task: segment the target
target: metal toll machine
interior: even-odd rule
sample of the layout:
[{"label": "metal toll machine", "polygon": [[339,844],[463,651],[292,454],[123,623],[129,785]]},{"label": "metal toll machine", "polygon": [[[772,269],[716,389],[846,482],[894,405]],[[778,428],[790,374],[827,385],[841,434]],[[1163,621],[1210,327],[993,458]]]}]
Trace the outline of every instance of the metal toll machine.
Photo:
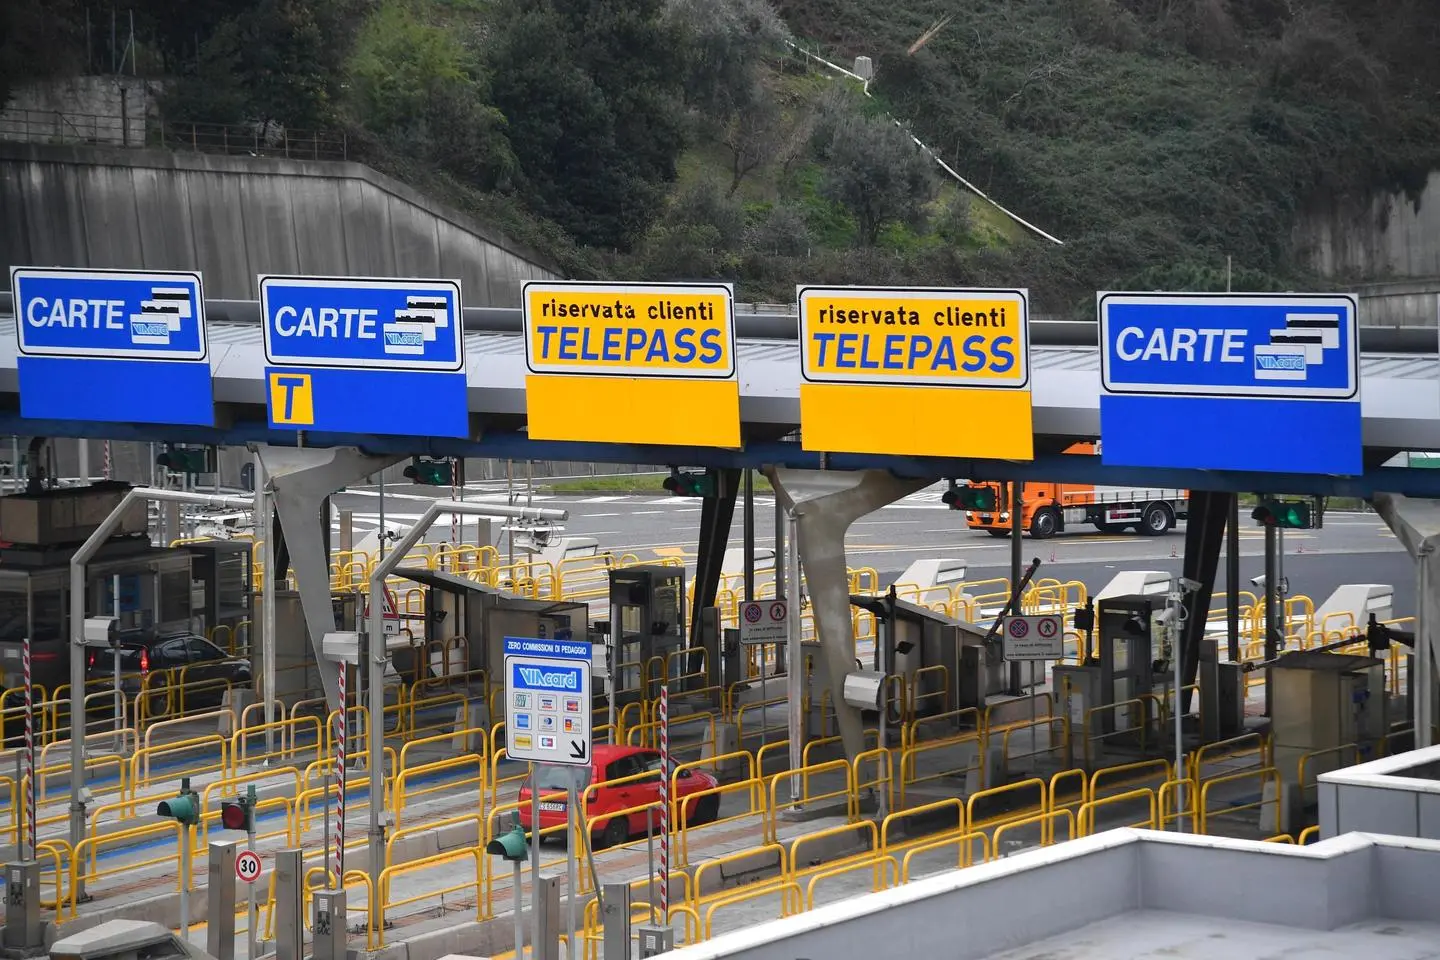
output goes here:
[{"label": "metal toll machine", "polygon": [[[682,567],[652,565],[611,570],[609,582],[610,620],[608,631],[606,683],[613,709],[617,712],[629,703],[657,698],[661,679],[666,675],[666,656],[687,647],[685,572]],[[690,664],[670,663],[669,674],[673,677],[684,677],[694,672]]]},{"label": "metal toll machine", "polygon": [[[1060,709],[1070,718],[1072,763],[1099,765],[1104,748],[1135,754],[1163,752],[1167,741],[1160,735],[1158,706],[1174,698],[1174,659],[1179,653],[1171,639],[1180,633],[1174,624],[1168,624],[1167,597],[1163,594],[1107,597],[1077,615],[1076,629],[1089,633],[1091,658],[1082,665],[1055,664],[1051,670]],[[1201,742],[1212,742],[1242,733],[1244,722],[1244,686],[1240,665],[1219,662],[1214,639],[1202,640],[1199,670]]]}]

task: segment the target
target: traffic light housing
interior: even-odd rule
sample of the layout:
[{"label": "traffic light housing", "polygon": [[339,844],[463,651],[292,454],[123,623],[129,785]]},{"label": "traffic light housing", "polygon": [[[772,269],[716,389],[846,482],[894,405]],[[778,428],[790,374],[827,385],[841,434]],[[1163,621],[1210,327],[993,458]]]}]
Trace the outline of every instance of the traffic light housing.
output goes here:
[{"label": "traffic light housing", "polygon": [[1252,513],[1252,518],[1263,526],[1293,529],[1308,529],[1311,525],[1311,514],[1310,505],[1304,501],[1284,501],[1267,499],[1260,502]]},{"label": "traffic light housing", "polygon": [[431,459],[417,456],[412,458],[411,464],[404,469],[403,476],[417,484],[437,486],[448,486],[453,484],[453,468],[450,459]]},{"label": "traffic light housing", "polygon": [[207,447],[191,448],[168,445],[156,460],[157,465],[173,472],[194,475],[215,472],[215,462],[212,449]]},{"label": "traffic light housing", "polygon": [[994,511],[997,505],[996,492],[994,486],[960,486],[952,481],[950,487],[942,496],[942,501],[952,509],[987,512]]},{"label": "traffic light housing", "polygon": [[492,839],[486,846],[486,854],[498,856],[509,862],[524,862],[528,857],[528,848],[526,831],[517,822],[511,830]]},{"label": "traffic light housing", "polygon": [[223,801],[220,807],[220,820],[222,829],[252,832],[254,828],[254,815],[253,798],[246,796]]},{"label": "traffic light housing", "polygon": [[684,472],[673,468],[671,474],[663,483],[663,488],[673,495],[692,497],[714,497],[719,492],[715,474],[710,471],[699,473]]},{"label": "traffic light housing", "polygon": [[168,819],[172,819],[183,825],[192,826],[199,822],[199,798],[197,793],[189,788],[189,778],[182,778],[180,790],[176,797],[160,801],[156,809],[157,816]]}]

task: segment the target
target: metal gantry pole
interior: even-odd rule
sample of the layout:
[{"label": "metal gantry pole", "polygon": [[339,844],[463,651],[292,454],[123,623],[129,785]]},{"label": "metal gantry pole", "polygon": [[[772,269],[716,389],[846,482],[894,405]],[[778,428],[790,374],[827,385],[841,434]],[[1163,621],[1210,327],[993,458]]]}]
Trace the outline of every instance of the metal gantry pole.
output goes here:
[{"label": "metal gantry pole", "polygon": [[1239,635],[1239,589],[1240,569],[1239,496],[1232,496],[1227,531],[1226,557],[1227,605],[1227,643],[1229,660],[1233,663],[1241,663],[1241,657]]},{"label": "metal gantry pole", "polygon": [[[798,533],[798,513],[795,507],[789,511],[788,521],[790,548],[787,558],[789,569],[788,583],[787,648],[787,706],[790,771],[801,769],[803,746],[803,719],[802,704],[804,685],[804,663],[801,625],[803,597],[801,585]],[[791,802],[798,801],[801,788],[799,777],[793,774],[789,779]]]},{"label": "metal gantry pole", "polygon": [[[262,554],[260,560],[262,571],[261,595],[262,611],[261,637],[262,681],[266,730],[266,764],[274,754],[274,733],[276,694],[277,617],[275,603],[277,573],[274,569],[276,554],[274,539],[274,507],[273,492],[269,487],[269,478],[260,455],[256,453],[253,458],[255,485],[255,503],[254,510],[257,532],[262,538]],[[246,654],[253,659],[255,650],[251,642]]]}]

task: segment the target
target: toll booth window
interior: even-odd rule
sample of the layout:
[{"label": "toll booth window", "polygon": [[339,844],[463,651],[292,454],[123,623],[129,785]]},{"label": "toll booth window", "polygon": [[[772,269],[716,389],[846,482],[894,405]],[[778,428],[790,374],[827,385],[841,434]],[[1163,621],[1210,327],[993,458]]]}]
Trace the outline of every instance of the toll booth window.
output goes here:
[{"label": "toll booth window", "polygon": [[[21,642],[29,628],[28,621],[28,598],[26,593],[0,593],[0,641]],[[56,632],[58,636],[58,626]]]},{"label": "toll booth window", "polygon": [[36,590],[32,591],[30,608],[32,640],[38,641],[62,639],[66,614],[64,599],[64,591],[60,589]]},{"label": "toll booth window", "polygon": [[188,572],[182,570],[160,574],[160,623],[172,623],[189,620],[191,616],[190,576]]}]

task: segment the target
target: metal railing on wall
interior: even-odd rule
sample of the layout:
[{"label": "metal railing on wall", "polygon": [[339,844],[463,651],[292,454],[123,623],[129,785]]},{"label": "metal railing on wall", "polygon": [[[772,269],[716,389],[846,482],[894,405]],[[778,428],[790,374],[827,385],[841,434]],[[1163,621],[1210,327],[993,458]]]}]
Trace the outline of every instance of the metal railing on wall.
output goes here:
[{"label": "metal railing on wall", "polygon": [[223,124],[165,120],[145,115],[126,116],[76,113],[18,108],[0,112],[0,140],[29,142],[131,147],[156,147],[172,150],[309,160],[345,160],[349,158],[349,140],[343,131],[299,130],[268,123]]}]

